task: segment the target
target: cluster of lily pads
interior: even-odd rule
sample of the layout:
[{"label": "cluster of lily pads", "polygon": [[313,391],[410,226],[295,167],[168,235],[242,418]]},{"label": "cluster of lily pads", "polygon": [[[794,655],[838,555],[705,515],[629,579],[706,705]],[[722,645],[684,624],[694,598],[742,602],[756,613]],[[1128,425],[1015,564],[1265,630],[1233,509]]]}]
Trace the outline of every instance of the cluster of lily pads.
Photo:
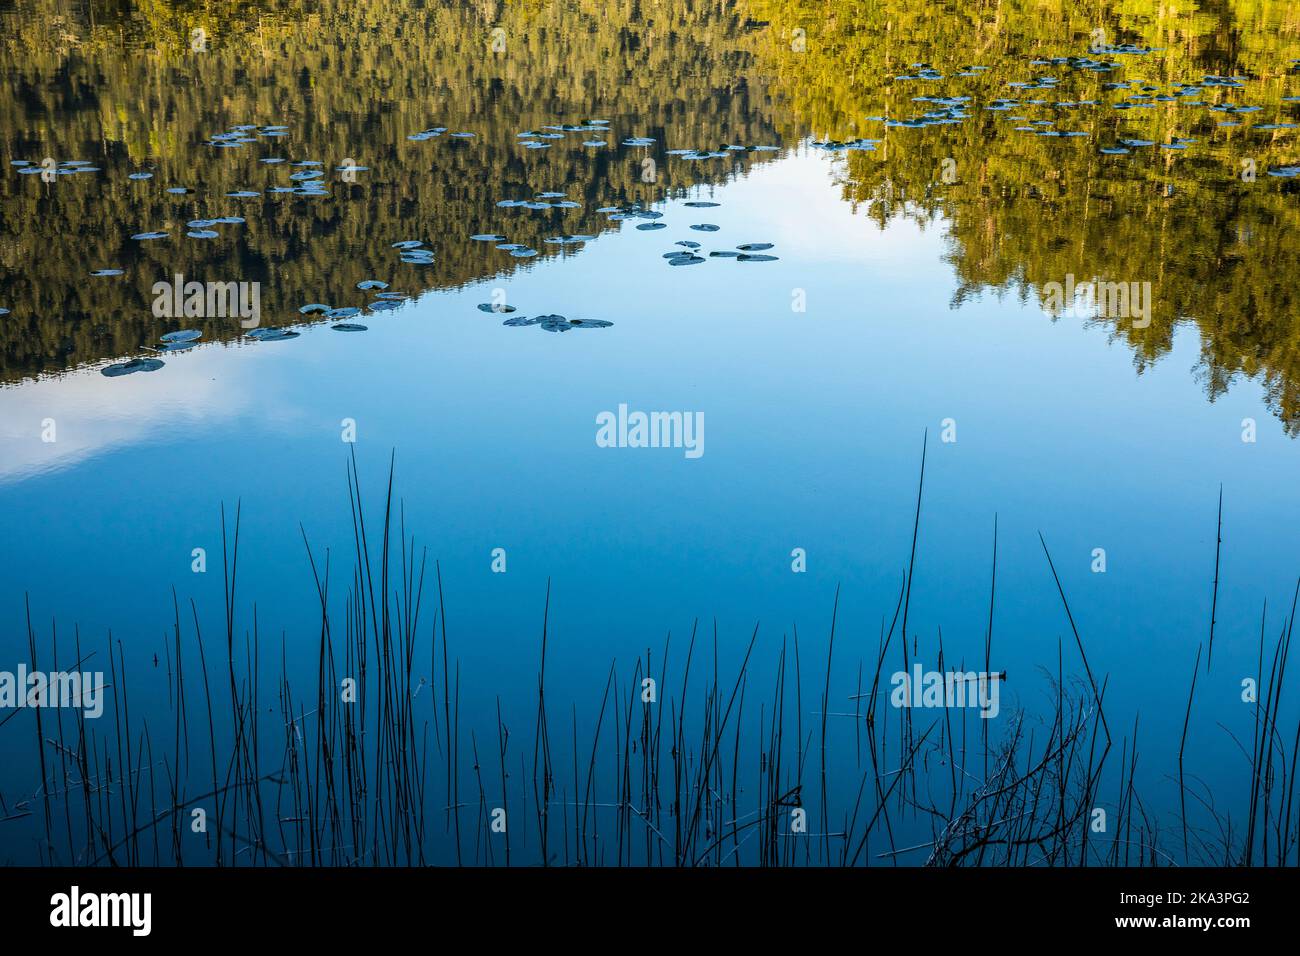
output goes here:
[{"label": "cluster of lily pads", "polygon": [[565,193],[557,192],[541,192],[532,200],[501,200],[496,203],[497,208],[523,208],[533,210],[580,208],[581,203],[568,199]]},{"label": "cluster of lily pads", "polygon": [[374,292],[374,300],[361,307],[350,306],[336,307],[321,303],[313,303],[300,307],[299,313],[305,315],[321,314],[323,318],[331,321],[331,328],[336,331],[351,332],[367,331],[368,327],[362,324],[345,321],[361,314],[364,309],[372,313],[397,310],[410,298],[404,293],[386,291],[389,287],[388,283],[381,280],[368,279],[357,283],[356,288],[361,291]]},{"label": "cluster of lily pads", "polygon": [[[184,329],[165,333],[159,339],[159,345],[149,348],[156,353],[166,353],[183,351],[194,347],[203,334],[200,330]],[[101,374],[107,377],[119,377],[140,372],[154,372],[165,366],[164,360],[153,358],[137,358],[111,364],[101,369]]]},{"label": "cluster of lily pads", "polygon": [[880,140],[862,138],[846,141],[837,140],[813,141],[811,147],[830,152],[836,152],[856,150],[861,151],[874,151]]},{"label": "cluster of lily pads", "polygon": [[405,264],[418,265],[431,265],[435,259],[434,251],[426,247],[424,242],[420,240],[404,240],[392,243],[391,248],[399,250],[399,261]]},{"label": "cluster of lily pads", "polygon": [[[50,171],[57,175],[73,175],[81,173],[91,173],[100,171],[99,167],[94,166],[90,161],[78,160],[70,160],[57,163]],[[33,175],[38,175],[47,170],[46,166],[26,160],[11,160],[11,165],[17,167],[18,174]]]},{"label": "cluster of lily pads", "polygon": [[[733,249],[710,251],[707,258],[732,258],[740,262],[752,262],[777,261],[779,257],[766,254],[765,250],[774,248],[774,244],[765,242],[742,243]],[[670,266],[684,266],[695,265],[705,262],[706,258],[697,251],[701,248],[699,243],[684,239],[675,244],[681,248],[666,253],[662,256]]]},{"label": "cluster of lily pads", "polygon": [[[544,314],[531,317],[513,315],[502,322],[503,326],[512,327],[525,327],[536,326],[547,332],[565,332],[576,329],[585,329],[606,328],[612,326],[612,322],[599,319],[570,319],[562,315],[554,314]],[[478,305],[479,310],[486,313],[498,315],[515,313],[517,308],[503,303],[483,303]]]},{"label": "cluster of lily pads", "polygon": [[212,135],[208,139],[204,144],[216,148],[238,148],[245,145],[258,142],[260,137],[282,137],[288,135],[288,127],[284,125],[273,125],[259,126],[255,124],[241,124],[230,127],[228,131]]},{"label": "cluster of lily pads", "polygon": [[[1243,89],[1248,77],[1206,74],[1196,82],[1171,82],[1166,89],[1143,80],[1117,80],[1104,82],[1101,89],[1123,93],[1122,98],[1110,105],[1118,111],[1155,108],[1162,103],[1201,108],[1230,117],[1218,122],[1218,127],[1240,126],[1237,116],[1260,112],[1260,105],[1208,102],[1200,96],[1208,89]],[[1040,58],[1029,61],[1031,67],[1063,67],[1078,71],[1105,73],[1122,67],[1119,57],[1148,55],[1160,49],[1133,44],[1097,45],[1088,54]],[[969,118],[966,108],[970,96],[916,96],[912,101],[930,103],[939,108],[911,118],[868,116],[867,120],[883,122],[888,127],[917,128],[957,124]],[[1031,108],[1042,108],[1060,112],[1102,105],[1096,100],[1072,101],[999,97],[983,105],[987,111],[1011,113]],[[1011,114],[1008,119],[1024,123],[1014,129],[1045,137],[1089,139],[1087,131],[1056,128],[1056,121]],[[1184,150],[1197,141],[1193,137],[1173,136],[1163,144],[1128,137],[1099,150],[1106,155],[1127,155],[1135,148],[1154,146],[1167,150]],[[1058,89],[1060,77],[1050,73],[1041,73],[1026,80],[1007,81],[1006,87],[1022,92]],[[909,74],[894,76],[895,82],[944,80],[945,75],[927,63],[913,63]],[[829,151],[871,150],[878,141],[864,138],[850,141],[815,141],[813,147]],[[1300,124],[1289,122],[1255,123],[1251,130],[1262,131],[1297,128]],[[987,67],[965,66],[955,75],[964,77],[979,76]],[[1269,170],[1270,175],[1290,178],[1290,165]],[[1282,102],[1300,102],[1300,96],[1282,96]]]},{"label": "cluster of lily pads", "polygon": [[[217,225],[237,225],[247,222],[243,217],[233,216],[223,216],[209,219],[193,219],[186,223],[187,231],[185,236],[195,239],[210,239],[219,237],[219,233],[210,227]],[[132,235],[130,239],[138,241],[151,241],[169,237],[170,233],[166,231],[148,231]],[[122,270],[98,270],[94,275],[120,275]]]},{"label": "cluster of lily pads", "polygon": [[[566,133],[583,133],[605,135],[609,134],[609,121],[591,119],[578,124],[559,124],[545,125],[540,128],[545,132],[529,130],[516,134],[517,142],[526,149],[537,150],[550,148],[551,141],[564,139]],[[609,145],[607,140],[588,139],[581,142],[584,147],[597,148]]]},{"label": "cluster of lily pads", "polygon": [[715,150],[693,149],[675,149],[666,151],[667,155],[679,157],[686,160],[699,160],[725,158],[744,152],[765,152],[778,151],[780,147],[769,145],[755,145],[723,144]]}]

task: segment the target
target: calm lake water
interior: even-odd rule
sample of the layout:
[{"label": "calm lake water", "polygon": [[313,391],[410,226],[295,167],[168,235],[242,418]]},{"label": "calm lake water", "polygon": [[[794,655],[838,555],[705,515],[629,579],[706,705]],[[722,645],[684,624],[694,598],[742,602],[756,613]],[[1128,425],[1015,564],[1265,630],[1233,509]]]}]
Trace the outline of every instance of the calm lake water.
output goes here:
[{"label": "calm lake water", "polygon": [[[430,558],[415,678],[444,679],[429,651],[433,560],[438,560],[468,780],[470,728],[494,762],[498,707],[531,753],[543,611],[549,582],[547,692],[563,769],[574,726],[591,739],[612,661],[625,698],[636,660],[683,654],[695,621],[700,682],[718,663],[724,705],[756,624],[744,734],[764,734],[759,708],[798,632],[802,727],[787,731],[814,794],[821,711],[832,712],[831,823],[810,798],[809,832],[840,831],[864,772],[853,713],[907,579],[924,442],[925,476],[903,651],[896,631],[885,680],[900,655],[983,668],[996,519],[997,574],[989,664],[1006,673],[995,737],[1020,708],[1048,734],[1056,674],[1103,682],[1113,752],[1096,805],[1121,813],[1129,774],[1163,834],[1179,829],[1178,757],[1193,670],[1200,663],[1185,755],[1187,771],[1235,823],[1248,812],[1257,705],[1243,699],[1244,679],[1265,686],[1300,571],[1300,278],[1300,15],[1282,1],[1183,7],[1007,3],[695,2],[323,3],[268,12],[20,1],[1,11],[0,202],[0,669],[30,663],[27,607],[42,656],[55,629],[67,659],[74,627],[107,671],[110,641],[131,678],[132,727],[170,725],[174,588],[188,629],[192,597],[222,683],[226,664],[220,507],[241,512],[234,654],[271,708],[283,673],[314,700],[321,608],[304,542],[332,559],[339,605],[356,557],[346,468],[354,453],[372,536],[380,524],[391,457],[405,527]],[[0,817],[36,810],[0,828],[0,859],[41,860],[38,733],[26,711],[7,726]],[[602,447],[599,417],[624,407],[698,423],[692,447]],[[244,315],[159,314],[176,278],[245,285]],[[1095,279],[1116,285],[1073,309],[1064,290]],[[1279,729],[1288,773],[1295,716],[1284,694]],[[1048,546],[1088,661],[1085,665],[1038,535]],[[932,839],[931,821],[900,815],[899,832]],[[202,332],[189,349],[157,351],[179,329]],[[1216,593],[1216,529],[1221,488],[1223,541]],[[256,613],[257,658],[242,649]],[[925,851],[870,862],[924,863]],[[834,666],[824,673],[834,608]],[[1181,837],[1160,846],[1182,860]]]}]

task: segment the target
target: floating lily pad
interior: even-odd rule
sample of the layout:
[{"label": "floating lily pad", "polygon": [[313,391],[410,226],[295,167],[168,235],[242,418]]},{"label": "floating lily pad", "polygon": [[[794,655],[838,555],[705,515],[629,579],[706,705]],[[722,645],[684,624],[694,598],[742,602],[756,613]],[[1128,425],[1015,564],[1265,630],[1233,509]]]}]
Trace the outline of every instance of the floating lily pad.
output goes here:
[{"label": "floating lily pad", "polygon": [[300,333],[292,330],[273,328],[259,328],[248,333],[247,337],[259,341],[279,341],[299,337]]},{"label": "floating lily pad", "polygon": [[415,249],[423,246],[423,242],[415,240],[408,240],[406,241],[400,241],[392,244],[391,248],[402,249]]},{"label": "floating lily pad", "polygon": [[191,230],[186,233],[187,237],[197,239],[210,239],[219,237],[219,233],[213,230],[201,229],[196,230]]},{"label": "floating lily pad", "polygon": [[368,307],[371,311],[389,311],[401,308],[403,301],[391,300],[381,300],[369,304]]},{"label": "floating lily pad", "polygon": [[356,284],[356,288],[363,291],[370,290],[382,290],[387,289],[389,284],[380,280],[364,280]]},{"label": "floating lily pad", "polygon": [[481,312],[507,314],[517,311],[516,307],[505,304],[481,303],[477,307]]},{"label": "floating lily pad", "polygon": [[167,332],[160,337],[160,341],[166,343],[172,343],[193,342],[201,338],[202,334],[200,330],[189,329]]},{"label": "floating lily pad", "polygon": [[100,371],[105,377],[118,377],[139,372],[152,372],[164,367],[165,363],[160,359],[142,358],[111,364]]},{"label": "floating lily pad", "polygon": [[532,318],[521,316],[515,316],[503,321],[502,325],[510,327],[520,327],[536,325],[541,323],[545,317],[536,317]]},{"label": "floating lily pad", "polygon": [[690,229],[697,231],[708,232],[714,232],[719,231],[720,227],[718,225],[704,223],[706,224],[694,224],[690,226]]},{"label": "floating lily pad", "polygon": [[757,252],[773,248],[773,243],[760,242],[756,243],[746,243],[738,245],[735,247],[743,252]]},{"label": "floating lily pad", "polygon": [[331,306],[320,303],[314,303],[302,306],[299,310],[300,314],[328,313],[332,310]]},{"label": "floating lily pad", "polygon": [[742,254],[737,257],[737,261],[743,262],[777,261],[780,257],[762,254]]},{"label": "floating lily pad", "polygon": [[160,239],[168,237],[169,233],[153,231],[154,232],[146,232],[135,234],[130,237],[134,240],[138,240],[143,241]]},{"label": "floating lily pad", "polygon": [[487,242],[503,242],[507,237],[503,235],[493,234],[478,234],[470,236],[471,240]]},{"label": "floating lily pad", "polygon": [[346,332],[358,332],[367,331],[368,327],[364,325],[352,323],[339,323],[331,326],[332,330]]},{"label": "floating lily pad", "polygon": [[638,224],[635,228],[642,231],[653,231],[667,228],[667,225],[663,223],[652,222],[650,223],[646,223]]},{"label": "floating lily pad", "polygon": [[109,269],[102,269],[93,271],[89,274],[93,277],[104,277],[119,276],[124,274],[124,270],[111,268]]},{"label": "floating lily pad", "polygon": [[134,180],[138,181],[151,179],[153,177],[153,173],[147,172],[137,172],[129,174],[127,178],[130,180]]},{"label": "floating lily pad", "polygon": [[674,266],[685,266],[699,264],[704,262],[706,258],[688,253],[676,256],[668,260],[669,265]]},{"label": "floating lily pad", "polygon": [[329,310],[324,314],[327,319],[343,319],[350,318],[359,314],[361,310],[356,307],[342,307]]}]

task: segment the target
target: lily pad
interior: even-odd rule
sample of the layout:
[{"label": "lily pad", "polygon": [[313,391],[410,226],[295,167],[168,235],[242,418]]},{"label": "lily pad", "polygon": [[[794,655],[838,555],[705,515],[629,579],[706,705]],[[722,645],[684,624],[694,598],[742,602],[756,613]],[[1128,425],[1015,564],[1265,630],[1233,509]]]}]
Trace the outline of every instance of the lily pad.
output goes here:
[{"label": "lily pad", "polygon": [[259,328],[248,333],[247,337],[259,341],[280,341],[289,339],[299,337],[300,333],[292,330],[273,328]]},{"label": "lily pad", "polygon": [[165,363],[160,359],[142,358],[111,364],[100,371],[105,377],[118,377],[139,372],[152,372],[164,367]]}]

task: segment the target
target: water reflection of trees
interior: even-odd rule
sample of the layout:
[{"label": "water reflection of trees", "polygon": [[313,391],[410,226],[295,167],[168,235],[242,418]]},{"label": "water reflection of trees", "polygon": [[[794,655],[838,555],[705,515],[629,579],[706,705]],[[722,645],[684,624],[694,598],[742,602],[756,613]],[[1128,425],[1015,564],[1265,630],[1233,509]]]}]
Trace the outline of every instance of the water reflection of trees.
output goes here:
[{"label": "water reflection of trees", "polygon": [[[0,104],[8,159],[87,159],[106,174],[58,177],[52,185],[10,172],[0,179],[4,218],[0,226],[0,302],[13,311],[0,326],[0,375],[9,380],[132,352],[166,328],[149,313],[151,284],[179,272],[188,278],[261,281],[264,324],[290,323],[304,303],[361,304],[356,281],[381,277],[403,292],[456,286],[528,265],[467,239],[473,233],[502,231],[546,255],[563,254],[543,238],[607,229],[599,206],[659,200],[696,184],[717,182],[772,153],[710,163],[660,162],[654,182],[644,182],[640,151],[616,148],[622,136],[643,135],[712,147],[723,141],[774,141],[763,83],[748,75],[753,55],[738,46],[749,28],[724,3],[675,0],[646,9],[631,0],[494,4],[433,3],[421,8],[372,2],[325,3],[314,14],[258,13],[236,4],[200,9],[164,4],[139,4],[129,17],[115,4],[61,17],[52,1],[36,0],[11,12],[4,42],[9,93]],[[202,145],[208,137],[241,123],[286,124],[291,131],[270,154],[321,161],[329,171],[331,198],[224,198],[227,192],[288,184],[289,167],[258,164],[261,148],[218,150]],[[610,149],[582,148],[580,133],[535,152],[520,148],[516,133],[590,118],[611,120]],[[566,190],[582,209],[498,210],[497,200]],[[243,215],[246,225],[217,226],[221,240],[185,239],[188,219]],[[422,239],[437,252],[433,266],[400,265],[392,241]],[[434,125],[476,132],[474,140],[409,141],[407,135]],[[346,158],[370,168],[349,185],[332,169]],[[216,319],[203,328],[209,338],[229,337],[239,330]],[[170,229],[170,240],[132,242],[131,233]],[[89,279],[90,269],[126,268],[125,278]],[[505,30],[506,54],[490,53],[491,30]],[[192,30],[206,30],[207,51],[190,50]],[[155,173],[152,181],[132,182],[125,175],[138,167]],[[189,185],[196,193],[175,197],[164,189]]]},{"label": "water reflection of trees", "polygon": [[[883,225],[898,216],[944,220],[956,279],[954,305],[988,287],[1030,300],[1067,275],[1151,282],[1155,312],[1148,328],[1109,322],[1141,368],[1168,352],[1178,323],[1195,323],[1201,339],[1201,375],[1212,398],[1240,374],[1258,376],[1287,428],[1300,431],[1300,331],[1295,314],[1298,247],[1294,182],[1265,176],[1268,167],[1300,161],[1295,130],[1251,131],[1252,122],[1297,121],[1300,105],[1280,102],[1300,90],[1290,59],[1300,56],[1300,8],[1274,0],[1173,8],[1148,0],[1088,4],[1010,0],[921,5],[904,0],[744,0],[441,2],[414,9],[370,2],[255,10],[245,5],[97,4],[66,14],[51,0],[26,0],[10,13],[4,41],[8,95],[0,104],[9,158],[85,158],[114,171],[112,178],[63,177],[51,187],[13,174],[0,179],[2,302],[15,311],[0,328],[0,374],[7,380],[132,351],[162,328],[148,313],[148,285],[172,272],[260,279],[269,322],[289,321],[304,301],[354,302],[356,280],[395,277],[403,289],[455,286],[519,265],[464,240],[475,231],[503,231],[552,255],[544,236],[599,231],[598,205],[657,200],[698,180],[716,181],[757,160],[662,163],[657,183],[643,183],[636,151],[592,151],[570,144],[532,152],[518,148],[516,132],[600,115],[622,135],[650,135],[673,147],[869,136],[885,140],[875,153],[846,153],[837,168],[843,197]],[[267,198],[204,203],[163,193],[166,184],[192,185],[211,196],[286,179],[238,149],[214,155],[200,142],[241,121],[290,125],[282,155],[334,164],[349,157],[372,168],[352,185],[335,181],[331,200]],[[1117,112],[1104,82],[1141,76],[1162,87],[1210,74],[1251,76],[1245,90],[1209,89],[1197,100],[1262,104],[1232,129],[1214,125],[1225,116],[1175,103]],[[1017,132],[1007,115],[978,108],[995,97],[1016,95],[1004,83],[1050,72],[1062,77],[1059,88],[1021,96],[1056,101],[1101,100],[1102,106],[1016,111],[1088,133],[1088,139],[1058,139]],[[1098,26],[1112,43],[1134,42],[1162,48],[1111,75],[1032,66],[1032,58],[1085,52]],[[219,242],[131,243],[128,234],[226,212],[249,218]],[[913,117],[931,108],[914,96],[972,94],[971,118],[956,126],[887,129],[867,116]],[[493,203],[550,189],[569,191],[585,208],[502,216]],[[1123,136],[1165,142],[1172,136],[1198,137],[1193,149],[1101,156],[1096,149]],[[920,60],[950,74],[967,62],[991,67],[984,75],[933,82],[895,82]],[[424,238],[438,253],[433,267],[397,266],[391,240]],[[406,134],[433,125],[475,130],[476,140],[410,142]],[[106,265],[127,268],[131,279],[90,283],[85,272]],[[126,181],[123,172],[138,165],[156,172],[148,185]],[[204,55],[188,49],[193,30],[202,27],[211,41]],[[495,27],[504,30],[505,56],[488,52]],[[1242,182],[1241,160],[1254,159],[1259,181]],[[947,159],[955,162],[956,183],[942,181]]]},{"label": "water reflection of trees", "polygon": [[[775,64],[788,109],[820,137],[882,137],[876,153],[846,152],[840,178],[844,198],[883,225],[898,216],[946,220],[956,281],[954,305],[988,287],[1033,301],[1047,282],[1096,276],[1152,283],[1153,321],[1144,329],[1125,321],[1109,322],[1114,335],[1129,344],[1139,370],[1169,351],[1177,325],[1194,322],[1201,340],[1200,374],[1211,399],[1223,393],[1236,375],[1259,376],[1271,406],[1292,433],[1300,430],[1300,324],[1296,313],[1300,252],[1295,181],[1266,176],[1267,168],[1300,162],[1299,130],[1251,131],[1252,123],[1300,122],[1300,104],[1282,102],[1283,96],[1300,94],[1293,58],[1300,56],[1300,8],[1281,2],[1229,2],[1203,11],[1148,2],[1105,4],[1002,2],[950,4],[948,16],[899,0],[863,5],[846,2],[754,0],[751,7],[773,21],[805,29],[805,52],[792,50],[782,29],[759,38],[763,67]],[[1215,125],[1227,115],[1174,103],[1120,112],[1109,105],[1124,95],[1101,87],[1117,79],[1144,78],[1156,85],[1199,81],[1208,74],[1250,76],[1243,90],[1210,88],[1192,99],[1264,106],[1229,129]],[[1104,28],[1109,43],[1131,42],[1163,49],[1144,57],[1119,57],[1125,69],[1109,75],[1030,65],[1034,58],[1086,53],[1096,27]],[[1058,101],[1100,100],[1101,106],[1057,110],[1030,106],[1011,115],[1058,119],[1060,128],[1086,131],[1089,139],[1059,139],[1016,132],[1008,114],[979,108],[996,97]],[[972,94],[970,118],[958,126],[886,129],[865,116],[913,117],[933,108],[913,96]],[[1189,151],[1142,148],[1127,156],[1103,156],[1097,150],[1123,137],[1165,142],[1178,135],[1199,139]],[[923,60],[950,75],[966,64],[988,65],[988,74],[929,83],[891,80]],[[1061,77],[1059,89],[1018,93],[1004,83],[1048,73]],[[1248,184],[1241,176],[1243,160],[1254,159],[1258,179]],[[943,183],[944,160],[955,160],[957,182]]]}]

